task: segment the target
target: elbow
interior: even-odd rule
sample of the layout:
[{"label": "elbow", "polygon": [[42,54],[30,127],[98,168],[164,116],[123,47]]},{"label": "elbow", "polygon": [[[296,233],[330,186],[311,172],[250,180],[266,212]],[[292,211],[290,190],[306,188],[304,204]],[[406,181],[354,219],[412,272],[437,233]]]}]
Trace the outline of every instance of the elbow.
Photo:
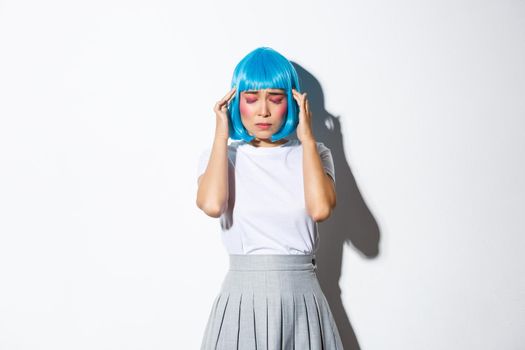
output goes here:
[{"label": "elbow", "polygon": [[219,205],[206,203],[202,203],[197,200],[196,204],[197,204],[198,208],[200,209],[207,215],[214,218],[218,218],[224,213],[225,209],[225,205]]},{"label": "elbow", "polygon": [[312,219],[316,222],[322,222],[326,220],[331,216],[332,208],[329,206],[325,206],[325,207],[317,209],[316,211],[311,214]]},{"label": "elbow", "polygon": [[337,197],[333,196],[324,205],[318,206],[315,208],[308,211],[310,211],[310,215],[315,222],[321,222],[327,220],[331,215],[333,210],[336,206],[336,198]]},{"label": "elbow", "polygon": [[213,208],[209,209],[203,209],[204,212],[209,216],[215,218],[219,218],[223,213],[224,212],[219,209]]}]

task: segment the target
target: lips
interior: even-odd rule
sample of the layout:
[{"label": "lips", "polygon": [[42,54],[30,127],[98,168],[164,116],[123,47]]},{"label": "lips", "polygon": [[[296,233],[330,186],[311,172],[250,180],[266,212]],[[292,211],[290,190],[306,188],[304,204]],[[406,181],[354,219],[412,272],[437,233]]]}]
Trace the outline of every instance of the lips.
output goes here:
[{"label": "lips", "polygon": [[271,124],[269,123],[257,123],[256,125],[258,129],[264,130],[268,130],[270,128]]}]

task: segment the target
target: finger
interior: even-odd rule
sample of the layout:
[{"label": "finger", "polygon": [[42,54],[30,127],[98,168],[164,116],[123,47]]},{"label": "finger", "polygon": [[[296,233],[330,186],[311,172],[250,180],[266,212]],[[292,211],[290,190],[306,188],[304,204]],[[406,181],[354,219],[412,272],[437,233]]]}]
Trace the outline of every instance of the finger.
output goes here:
[{"label": "finger", "polygon": [[222,99],[221,101],[217,102],[217,106],[220,108],[226,107],[228,103],[231,99],[233,97],[230,97],[226,99]]},{"label": "finger", "polygon": [[219,104],[222,104],[227,101],[234,95],[236,88],[237,87],[233,87],[219,102],[221,103]]},{"label": "finger", "polygon": [[235,87],[233,91],[231,94],[228,99],[228,102],[232,100],[236,95]]},{"label": "finger", "polygon": [[223,103],[220,101],[216,103],[214,107],[214,110],[217,111],[221,111],[224,106],[225,106],[224,103]]},{"label": "finger", "polygon": [[307,93],[302,93],[302,94],[296,91],[295,90],[294,96],[297,99],[298,103],[302,105],[303,104],[305,99],[306,99]]},{"label": "finger", "polygon": [[229,102],[229,99],[233,96],[236,88],[234,87],[220,100],[215,103],[214,109],[216,112],[221,111],[226,107],[227,102]]},{"label": "finger", "polygon": [[298,104],[300,104],[301,105],[303,101],[304,97],[299,93],[297,92],[292,96],[297,100]]},{"label": "finger", "polygon": [[310,111],[309,101],[307,99],[306,102],[306,110],[308,114],[311,114]]},{"label": "finger", "polygon": [[215,113],[220,113],[222,108],[222,106],[218,103],[220,102],[217,102],[214,107],[213,109]]},{"label": "finger", "polygon": [[236,88],[235,86],[230,90],[229,94],[228,92],[229,98],[230,98],[234,96],[236,92]]}]

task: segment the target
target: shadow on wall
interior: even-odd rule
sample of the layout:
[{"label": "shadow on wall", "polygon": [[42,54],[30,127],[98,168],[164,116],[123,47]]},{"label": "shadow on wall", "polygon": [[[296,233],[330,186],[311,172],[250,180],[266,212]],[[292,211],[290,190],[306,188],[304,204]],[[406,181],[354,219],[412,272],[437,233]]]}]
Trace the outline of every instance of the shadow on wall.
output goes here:
[{"label": "shadow on wall", "polygon": [[[307,93],[312,114],[312,127],[317,141],[322,142],[331,149],[335,168],[337,200],[337,204],[331,216],[328,220],[318,224],[320,240],[316,254],[318,278],[331,310],[340,333],[345,350],[361,350],[360,346],[348,316],[343,306],[339,281],[341,274],[343,247],[346,243],[350,242],[360,255],[366,258],[374,258],[378,256],[379,250],[380,231],[376,221],[369,210],[360,193],[345,156],[340,124],[340,117],[333,116],[324,109],[324,95],[320,84],[316,78],[295,62],[292,62],[299,76],[302,91]],[[342,290],[348,290],[353,286],[342,286]]]}]

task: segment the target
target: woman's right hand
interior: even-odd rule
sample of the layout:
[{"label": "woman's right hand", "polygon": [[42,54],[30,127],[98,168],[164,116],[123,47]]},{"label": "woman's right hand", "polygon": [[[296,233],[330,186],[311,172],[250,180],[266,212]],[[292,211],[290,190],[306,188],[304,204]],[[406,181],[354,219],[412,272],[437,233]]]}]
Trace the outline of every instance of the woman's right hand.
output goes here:
[{"label": "woman's right hand", "polygon": [[229,137],[229,123],[228,108],[228,103],[235,95],[236,87],[234,87],[219,101],[214,105],[214,111],[216,115],[216,137],[220,137],[225,139],[227,141]]}]

